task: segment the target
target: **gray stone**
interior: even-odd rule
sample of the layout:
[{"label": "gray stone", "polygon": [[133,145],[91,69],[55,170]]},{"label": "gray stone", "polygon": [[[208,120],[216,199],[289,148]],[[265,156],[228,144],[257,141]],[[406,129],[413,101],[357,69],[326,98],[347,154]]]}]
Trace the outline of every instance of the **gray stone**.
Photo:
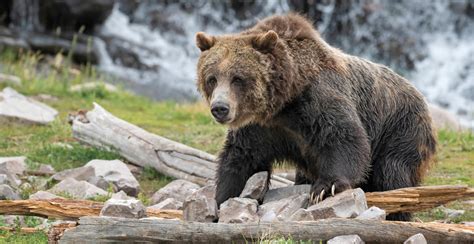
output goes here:
[{"label": "gray stone", "polygon": [[4,185],[0,185],[0,200],[19,200],[20,198],[20,196],[8,185],[2,184]]},{"label": "gray stone", "polygon": [[182,210],[183,206],[183,203],[173,198],[169,198],[157,204],[153,205],[147,208],[154,209],[165,209],[178,210]]},{"label": "gray stone", "polygon": [[219,223],[253,223],[258,222],[259,216],[258,218],[257,209],[258,204],[257,200],[248,198],[240,198],[231,198],[224,202],[220,205],[219,218]]},{"label": "gray stone", "polygon": [[74,198],[81,199],[85,199],[93,197],[99,195],[107,195],[107,192],[85,181],[78,181],[72,178],[68,178],[60,182],[48,191],[52,193],[57,194],[65,193],[69,194]]},{"label": "gray stone", "polygon": [[461,216],[465,213],[465,210],[458,210],[447,208],[443,206],[441,206],[437,208],[442,211],[445,214],[447,218],[455,218]]},{"label": "gray stone", "polygon": [[408,238],[403,244],[427,244],[427,240],[425,238],[423,234],[419,233]]},{"label": "gray stone", "polygon": [[26,162],[25,164],[26,157],[22,156],[18,157],[0,157],[0,173],[4,174],[19,175],[23,175],[26,169]]},{"label": "gray stone", "polygon": [[0,184],[6,184],[11,186],[17,189],[22,182],[21,181],[16,174],[5,173],[1,173],[3,174],[0,174]]},{"label": "gray stone", "polygon": [[5,174],[0,174],[0,184],[6,184],[10,183],[8,181],[8,176]]},{"label": "gray stone", "polygon": [[301,208],[302,209],[298,209],[295,213],[290,216],[289,221],[313,221],[315,220],[311,212],[310,212],[305,209]]},{"label": "gray stone", "polygon": [[7,87],[0,94],[0,119],[18,121],[35,124],[47,124],[53,121],[59,112],[52,108],[47,105],[29,98],[28,98],[17,92],[14,89]]},{"label": "gray stone", "polygon": [[469,227],[474,227],[474,221],[465,221],[460,223],[462,224]]},{"label": "gray stone", "polygon": [[[356,217],[366,210],[367,210],[367,204],[364,192],[359,188],[355,189],[350,189],[338,194],[334,197],[330,197],[319,203],[311,206],[304,210],[298,210],[290,219],[294,221],[303,218],[301,221],[306,220],[314,220],[338,217],[339,218],[352,218]],[[309,213],[311,214],[312,218],[307,214]]]},{"label": "gray stone", "polygon": [[102,176],[92,176],[86,181],[106,191],[108,191],[110,187],[112,187],[112,191],[115,192],[117,191],[117,187],[111,183],[107,182]]},{"label": "gray stone", "polygon": [[385,220],[386,218],[386,212],[382,209],[379,208],[375,206],[373,206],[368,209],[360,214],[356,219],[375,220]]},{"label": "gray stone", "polygon": [[41,164],[37,171],[43,174],[48,175],[52,175],[56,173],[55,169],[50,165],[48,164]]},{"label": "gray stone", "polygon": [[341,235],[343,236],[338,236],[331,239],[327,241],[327,244],[364,244],[365,242],[357,235]]},{"label": "gray stone", "polygon": [[200,189],[196,191],[186,198],[183,204],[183,216],[184,220],[188,221],[205,222],[212,222],[217,219],[218,215],[217,204],[214,197],[209,197],[212,196],[212,187],[208,186]]},{"label": "gray stone", "polygon": [[42,177],[34,176],[28,176],[27,179],[28,182],[32,185],[35,190],[46,190],[48,185],[48,180]]},{"label": "gray stone", "polygon": [[59,172],[53,175],[52,178],[53,179],[57,181],[61,181],[70,178],[72,178],[79,181],[86,181],[95,176],[95,169],[92,167],[88,166],[84,166],[84,167],[69,169]]},{"label": "gray stone", "polygon": [[95,170],[95,175],[104,178],[107,182],[111,183],[117,187],[117,190],[122,190],[131,196],[137,196],[140,189],[139,183],[130,171],[126,164],[119,160],[93,160],[89,162],[84,166],[92,166]]},{"label": "gray stone", "polygon": [[[269,222],[274,221],[288,221],[291,216],[297,211],[301,208],[307,207],[309,198],[309,194],[303,194],[301,195],[297,195],[287,198],[282,199],[277,201],[269,202],[259,206],[258,212],[261,221],[265,221]],[[274,218],[270,217],[274,216]]]},{"label": "gray stone", "polygon": [[144,206],[140,200],[134,199],[123,200],[119,199],[110,199],[104,203],[104,207],[101,209],[100,216],[120,217],[127,218],[141,218],[146,217],[146,210]]},{"label": "gray stone", "polygon": [[73,92],[88,91],[100,88],[104,88],[107,91],[111,92],[115,92],[118,90],[117,87],[111,84],[100,82],[89,82],[85,83],[74,85],[70,87],[70,91]]},{"label": "gray stone", "polygon": [[56,195],[52,193],[45,191],[39,191],[35,193],[30,195],[29,198],[30,199],[38,200],[41,199],[46,199],[46,200],[58,198],[63,199],[63,198]]},{"label": "gray stone", "polygon": [[267,171],[263,171],[255,174],[248,179],[244,188],[241,194],[240,195],[241,198],[250,198],[255,199],[261,201],[263,198],[268,189],[268,183],[267,185],[268,177],[268,173]]},{"label": "gray stone", "polygon": [[268,190],[264,197],[263,202],[264,203],[275,201],[286,198],[294,196],[294,195],[309,194],[311,187],[311,185],[306,184],[304,185],[297,185],[284,187],[273,189]]},{"label": "gray stone", "polygon": [[123,191],[119,191],[119,192],[112,194],[111,199],[125,200],[134,199],[136,198],[134,198],[129,196]]},{"label": "gray stone", "polygon": [[179,201],[184,202],[187,197],[191,195],[197,190],[199,189],[199,185],[185,180],[179,179],[171,182],[153,194],[151,200],[152,204],[156,204],[161,202],[168,198],[173,198]]}]

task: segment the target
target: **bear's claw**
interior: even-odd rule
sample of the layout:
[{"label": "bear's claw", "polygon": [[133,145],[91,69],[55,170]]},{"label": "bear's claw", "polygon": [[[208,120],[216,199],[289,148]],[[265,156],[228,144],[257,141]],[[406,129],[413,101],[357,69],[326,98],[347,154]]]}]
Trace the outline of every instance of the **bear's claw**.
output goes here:
[{"label": "bear's claw", "polygon": [[340,179],[332,182],[322,181],[322,180],[313,185],[312,188],[309,201],[310,205],[313,205],[318,203],[322,201],[326,198],[329,197],[334,196],[338,193],[351,188],[350,184],[346,181]]}]

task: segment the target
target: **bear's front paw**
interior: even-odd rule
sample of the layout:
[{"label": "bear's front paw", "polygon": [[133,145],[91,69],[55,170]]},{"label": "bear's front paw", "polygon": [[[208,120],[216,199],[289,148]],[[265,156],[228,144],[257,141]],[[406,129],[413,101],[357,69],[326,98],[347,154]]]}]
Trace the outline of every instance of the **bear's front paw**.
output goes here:
[{"label": "bear's front paw", "polygon": [[311,188],[310,195],[310,203],[311,205],[316,204],[320,202],[326,198],[326,197],[333,196],[338,193],[346,190],[351,188],[351,185],[348,180],[344,179],[328,180],[319,179],[314,183],[313,183]]}]

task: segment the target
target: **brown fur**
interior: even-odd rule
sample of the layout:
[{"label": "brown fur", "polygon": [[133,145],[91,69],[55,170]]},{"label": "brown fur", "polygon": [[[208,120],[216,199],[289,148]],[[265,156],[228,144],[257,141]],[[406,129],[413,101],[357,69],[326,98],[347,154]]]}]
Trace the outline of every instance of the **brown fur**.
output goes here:
[{"label": "brown fur", "polygon": [[[239,34],[211,37],[201,33],[196,36],[198,46],[202,51],[198,64],[198,88],[210,105],[216,93],[225,94],[231,105],[228,124],[231,128],[224,149],[220,154],[216,198],[219,203],[240,193],[248,177],[260,170],[271,170],[272,161],[293,161],[299,169],[297,183],[312,182],[312,192],[318,194],[323,190],[328,193],[334,184],[337,192],[353,187],[361,187],[366,191],[380,191],[418,185],[436,149],[436,141],[427,107],[421,94],[405,79],[384,66],[356,57],[345,54],[327,44],[307,20],[299,15],[272,16],[259,22],[254,27]],[[390,219],[407,220],[408,214],[390,215]]]}]

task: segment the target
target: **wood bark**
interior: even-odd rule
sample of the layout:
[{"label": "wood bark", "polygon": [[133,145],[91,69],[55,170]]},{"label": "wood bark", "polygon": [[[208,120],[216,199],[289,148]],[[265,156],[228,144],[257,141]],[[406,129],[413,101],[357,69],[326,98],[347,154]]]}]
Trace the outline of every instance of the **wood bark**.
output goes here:
[{"label": "wood bark", "polygon": [[[94,103],[94,109],[86,113],[81,112],[71,117],[73,136],[80,141],[93,146],[116,151],[130,162],[140,166],[151,166],[161,173],[179,179],[185,179],[200,185],[205,185],[208,180],[213,180],[216,173],[217,164],[215,163],[216,157],[210,154],[168,139],[148,132],[136,126],[114,116],[99,105]],[[272,176],[272,186],[276,187],[287,186],[293,182],[279,176]]]},{"label": "wood bark", "polygon": [[401,243],[414,234],[422,233],[429,243],[472,243],[474,239],[474,228],[460,225],[433,223],[421,223],[386,221],[347,219],[331,219],[303,222],[253,223],[239,224],[206,223],[190,222],[185,222],[177,220],[135,219],[111,218],[85,217],[80,219],[78,226],[66,231],[59,243],[75,243],[82,240],[87,240],[91,242],[125,242],[129,241],[140,242],[155,242],[204,243],[237,243],[256,242],[273,238],[290,237],[294,240],[311,240],[316,242],[327,240],[339,235],[358,234],[363,241],[383,243],[394,242]]},{"label": "wood bark", "polygon": [[[17,215],[31,215],[50,218],[67,219],[75,219],[86,216],[98,216],[103,206],[104,203],[85,200],[72,200],[55,198],[57,199],[43,200],[0,200],[0,214]],[[178,210],[165,210],[147,209],[147,217],[153,217],[166,218],[171,219],[175,218],[182,219],[182,211]]]}]

